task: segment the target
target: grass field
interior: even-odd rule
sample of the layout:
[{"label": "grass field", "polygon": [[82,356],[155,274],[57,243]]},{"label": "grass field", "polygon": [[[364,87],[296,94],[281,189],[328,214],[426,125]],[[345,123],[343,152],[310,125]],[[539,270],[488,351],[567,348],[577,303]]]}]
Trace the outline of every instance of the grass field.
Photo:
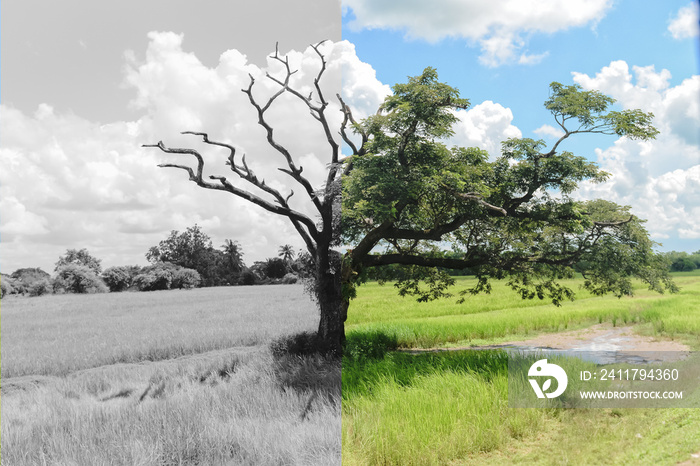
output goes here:
[{"label": "grass field", "polygon": [[72,464],[79,465],[339,464],[340,460],[340,363],[320,357],[273,356],[268,344],[277,337],[314,329],[318,320],[316,307],[297,285],[279,286],[221,288],[178,291],[80,296],[74,295],[3,299],[2,304],[2,377],[0,383],[2,410],[2,465]]},{"label": "grass field", "polygon": [[[508,407],[507,364],[503,353],[458,351],[415,355],[381,350],[385,346],[424,347],[496,343],[541,333],[588,326],[600,322],[635,324],[636,331],[664,338],[677,338],[698,349],[700,342],[700,273],[675,275],[682,292],[673,296],[651,293],[639,284],[634,298],[595,297],[579,292],[576,300],[558,307],[538,301],[523,301],[501,283],[495,284],[493,294],[471,297],[462,305],[445,301],[422,304],[398,297],[392,287],[369,284],[360,288],[358,299],[350,307],[348,336],[354,351],[343,359],[342,448],[343,465],[368,464],[423,465],[434,464],[677,464],[700,452],[700,411],[689,409],[514,409]],[[456,287],[468,285],[469,279],[461,279]]]}]

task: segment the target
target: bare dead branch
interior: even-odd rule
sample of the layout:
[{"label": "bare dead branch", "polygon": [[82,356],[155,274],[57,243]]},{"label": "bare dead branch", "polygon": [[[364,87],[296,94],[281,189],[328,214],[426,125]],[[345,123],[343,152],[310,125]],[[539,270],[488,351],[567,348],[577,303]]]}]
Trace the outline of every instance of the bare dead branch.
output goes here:
[{"label": "bare dead branch", "polygon": [[281,194],[263,182],[258,182],[256,186],[273,195],[280,206],[272,203],[250,192],[235,186],[223,176],[210,175],[210,179],[219,181],[216,183],[211,183],[203,179],[203,173],[204,161],[201,155],[194,149],[167,148],[161,141],[154,145],[143,145],[143,147],[156,147],[165,153],[194,155],[198,163],[196,173],[191,167],[177,164],[160,164],[159,167],[168,168],[176,168],[184,170],[189,173],[189,179],[201,187],[208,189],[223,190],[242,198],[271,212],[289,218],[298,230],[303,224],[306,228],[303,237],[317,241],[319,233],[313,220],[301,213],[290,208]]},{"label": "bare dead branch", "polygon": [[[289,168],[288,174],[305,189],[309,197],[319,212],[323,214],[322,204],[316,195],[314,190],[307,178],[303,177],[300,169],[296,167],[291,153],[283,146],[276,141],[274,137],[274,130],[265,118],[265,112],[274,100],[285,91],[285,86],[269,99],[266,105],[262,108],[256,101],[252,93],[252,88],[255,81],[251,75],[251,80],[249,88],[241,90],[248,95],[251,105],[257,110],[258,116],[258,123],[265,129],[268,143],[284,157]],[[285,83],[288,83],[290,74],[287,63],[288,74]]]}]

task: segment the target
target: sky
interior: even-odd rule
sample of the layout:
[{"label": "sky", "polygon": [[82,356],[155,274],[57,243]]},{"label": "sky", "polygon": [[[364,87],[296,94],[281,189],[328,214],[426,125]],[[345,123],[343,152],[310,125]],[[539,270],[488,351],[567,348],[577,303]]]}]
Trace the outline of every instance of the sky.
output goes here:
[{"label": "sky", "polygon": [[[105,267],[132,264],[146,265],[145,252],[175,230],[183,231],[197,223],[219,248],[227,238],[240,242],[246,263],[277,255],[280,245],[304,246],[289,223],[226,193],[205,191],[188,181],[185,171],[157,168],[158,163],[189,163],[183,158],[140,147],[163,140],[167,146],[201,148],[196,138],[179,136],[181,131],[209,131],[211,138],[235,144],[253,169],[270,184],[287,189],[288,180],[277,170],[280,155],[271,152],[246,96],[240,90],[249,85],[249,73],[257,77],[256,94],[261,101],[278,88],[263,72],[279,73],[279,64],[268,61],[278,41],[281,54],[291,52],[290,60],[301,69],[294,77],[311,77],[319,66],[309,45],[325,39],[340,42],[340,1],[314,0],[215,1],[156,0],[112,2],[25,0],[1,3],[0,52],[0,270],[7,274],[21,267],[39,267],[52,273],[58,257],[70,248],[87,248]],[[328,156],[326,145],[320,145],[315,123],[304,118],[307,112],[283,101],[269,116],[279,127],[279,139],[296,150],[307,174],[318,184]],[[226,151],[206,150],[208,173],[226,175]],[[340,70],[337,66],[324,81],[331,97],[340,91]],[[302,193],[296,188],[295,200],[303,211]],[[295,141],[297,133],[308,133],[307,140]]]},{"label": "sky", "polygon": [[[613,176],[603,185],[582,185],[576,196],[587,199],[601,197],[632,207],[664,250],[700,250],[700,77],[698,73],[698,7],[692,1],[600,0],[443,0],[435,2],[371,0],[269,0],[255,2],[162,0],[109,2],[26,0],[0,4],[0,261],[0,270],[7,274],[21,267],[40,267],[50,272],[67,248],[86,248],[106,266],[146,263],[145,252],[174,230],[182,231],[197,223],[218,247],[228,238],[240,242],[247,263],[276,255],[281,244],[303,245],[288,222],[227,194],[199,189],[180,170],[157,168],[158,163],[185,163],[187,159],[140,146],[162,140],[167,146],[199,148],[205,153],[208,174],[226,174],[225,153],[207,148],[180,131],[207,131],[212,139],[234,144],[259,176],[283,191],[292,187],[279,168],[280,156],[270,149],[246,97],[241,91],[255,75],[255,94],[261,102],[278,89],[264,72],[279,76],[280,64],[268,59],[276,44],[297,71],[293,82],[305,90],[319,69],[318,55],[308,46],[328,38],[321,48],[329,64],[322,83],[327,97],[340,91],[359,117],[373,113],[392,86],[432,65],[442,79],[471,101],[471,109],[461,112],[452,144],[483,147],[495,157],[503,140],[509,137],[539,137],[551,144],[557,136],[553,120],[542,106],[552,80],[603,91],[618,100],[617,108],[640,108],[654,113],[660,133],[656,141],[643,143],[615,137],[582,137],[563,148],[595,161]],[[329,153],[317,124],[297,102],[284,100],[269,110],[277,138],[291,149],[314,184],[320,188]],[[299,188],[291,205],[313,215]],[[341,123],[337,103],[331,99],[330,123]]]},{"label": "sky", "polygon": [[553,119],[543,106],[553,80],[566,85],[578,84],[587,90],[597,89],[616,99],[615,110],[635,108],[654,113],[659,135],[654,142],[640,142],[618,137],[585,135],[567,140],[560,148],[594,161],[612,176],[602,185],[582,184],[575,195],[582,199],[602,198],[632,207],[632,212],[648,221],[645,226],[662,251],[675,250],[692,252],[700,250],[700,79],[698,63],[698,3],[688,0],[649,1],[645,0],[510,0],[474,1],[446,0],[435,2],[372,0],[343,0],[343,39],[353,44],[359,60],[372,66],[377,82],[390,85],[421,73],[427,65],[437,69],[440,80],[458,88],[471,103],[471,109],[458,112],[460,119],[452,144],[482,147],[497,157],[501,142],[510,136],[542,139],[551,146],[560,134]]}]

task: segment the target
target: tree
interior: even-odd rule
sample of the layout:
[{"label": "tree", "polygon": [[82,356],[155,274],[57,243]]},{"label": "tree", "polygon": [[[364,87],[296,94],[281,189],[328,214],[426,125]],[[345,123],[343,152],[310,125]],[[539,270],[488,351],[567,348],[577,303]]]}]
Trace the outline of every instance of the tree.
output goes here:
[{"label": "tree", "polygon": [[12,285],[12,280],[7,276],[3,275],[0,279],[0,298],[2,298],[9,294],[11,294],[15,291]]},{"label": "tree", "polygon": [[14,271],[10,276],[12,283],[13,293],[21,294],[28,293],[35,282],[41,282],[51,280],[51,275],[39,268],[22,268]]},{"label": "tree", "polygon": [[[457,90],[437,80],[437,72],[431,68],[397,86],[375,115],[357,123],[343,99],[338,95],[343,117],[338,134],[352,153],[341,158],[339,143],[325,113],[329,105],[319,85],[327,65],[319,44],[313,47],[319,57],[320,71],[304,93],[289,83],[293,73],[287,58],[275,53],[271,58],[283,66],[283,77],[266,76],[279,85],[279,91],[262,103],[253,95],[254,77],[244,92],[255,110],[270,146],[281,155],[281,168],[302,191],[315,211],[316,219],[290,207],[290,197],[259,179],[232,143],[210,140],[208,133],[187,131],[182,134],[199,136],[207,146],[225,149],[232,179],[221,175],[204,176],[205,158],[195,149],[166,147],[162,141],[144,147],[155,147],[168,154],[182,154],[194,157],[195,166],[167,163],[158,166],[183,170],[198,187],[226,192],[290,220],[305,244],[314,268],[314,293],[320,308],[318,339],[332,351],[341,352],[348,306],[358,284],[366,278],[368,269],[397,264],[405,268],[399,291],[426,300],[449,295],[446,288],[452,281],[444,269],[475,269],[479,283],[468,292],[488,291],[490,278],[509,278],[510,285],[525,297],[548,297],[556,303],[574,294],[557,281],[573,274],[573,264],[585,263],[586,287],[597,293],[613,292],[619,295],[631,293],[630,276],[642,277],[654,290],[675,289],[667,274],[659,269],[659,259],[641,221],[626,208],[604,201],[576,202],[570,195],[582,181],[602,182],[609,176],[593,163],[558,149],[573,134],[594,133],[650,139],[658,133],[651,123],[652,115],[637,111],[610,111],[614,100],[596,91],[584,91],[578,86],[551,85],[551,97],[544,103],[565,134],[547,151],[543,140],[511,139],[504,143],[502,155],[492,162],[486,152],[477,148],[447,147],[440,141],[452,135],[456,109],[468,108],[468,100],[460,98]],[[296,99],[320,125],[328,145],[328,161],[325,185],[316,190],[304,175],[292,152],[276,139],[267,112],[284,95]],[[443,257],[435,252],[444,243],[451,243],[459,257]],[[343,258],[334,248],[342,243],[349,247]],[[341,228],[341,175],[343,211]]]},{"label": "tree", "polygon": [[219,267],[223,259],[223,252],[213,249],[211,238],[202,231],[201,227],[195,224],[181,233],[175,230],[171,231],[170,236],[166,239],[160,242],[158,246],[151,247],[145,257],[153,264],[164,262],[168,262],[182,267],[196,270],[201,276],[205,286],[220,285],[219,274]]},{"label": "tree", "polygon": [[141,272],[141,268],[138,266],[116,266],[106,269],[102,274],[102,279],[112,292],[120,292],[128,289],[133,283],[134,278]]},{"label": "tree", "polygon": [[243,253],[240,245],[238,242],[227,239],[222,247],[225,259],[224,263],[226,270],[225,276],[227,274],[229,283],[233,284],[237,283],[241,273],[245,270],[246,266],[243,260]]},{"label": "tree", "polygon": [[93,269],[85,265],[74,263],[69,263],[58,268],[53,283],[54,292],[73,293],[103,293],[108,291],[108,288],[99,276],[95,273]]},{"label": "tree", "polygon": [[278,257],[282,258],[282,260],[288,264],[291,264],[295,256],[295,252],[293,246],[286,244],[287,245],[280,246],[278,252]]},{"label": "tree", "polygon": [[283,259],[279,257],[275,257],[266,259],[263,263],[262,269],[264,274],[268,277],[274,279],[280,279],[284,277],[288,271],[288,263]]},{"label": "tree", "polygon": [[59,259],[56,264],[54,271],[58,271],[59,268],[71,264],[84,266],[92,270],[94,274],[98,275],[102,272],[101,265],[101,260],[94,257],[89,253],[87,249],[84,248],[79,250],[73,249],[68,249],[65,255],[59,257]]},{"label": "tree", "polygon": [[[461,294],[490,291],[490,278],[508,278],[510,286],[525,298],[549,298],[556,304],[575,295],[557,280],[573,276],[576,264],[585,277],[584,286],[596,294],[612,292],[619,296],[631,294],[630,276],[642,278],[654,291],[676,290],[640,219],[629,213],[629,209],[604,200],[578,201],[571,196],[581,181],[602,182],[609,176],[593,163],[566,151],[559,151],[564,142],[575,134],[608,134],[643,140],[654,138],[657,133],[651,122],[654,115],[637,110],[614,111],[609,109],[615,100],[597,91],[584,91],[581,87],[552,83],[545,105],[564,134],[548,150],[543,140],[512,138],[503,143],[501,156],[490,162],[488,153],[477,148],[447,147],[442,141],[453,134],[455,110],[468,108],[469,101],[459,97],[458,90],[438,81],[436,70],[427,67],[421,75],[393,87],[394,94],[386,98],[378,113],[358,123],[345,106],[346,120],[362,141],[356,144],[342,132],[353,153],[344,160],[342,235],[345,243],[351,245],[343,260],[343,296],[351,298],[370,270],[399,264],[404,272],[397,285],[400,293],[428,300],[450,295],[446,288],[455,281],[442,269],[473,269],[479,282]],[[449,243],[458,255],[438,254],[439,246]]]},{"label": "tree", "polygon": [[[340,147],[326,113],[329,104],[320,85],[327,65],[320,43],[312,46],[319,59],[319,70],[314,79],[305,89],[304,94],[300,90],[303,86],[293,87],[290,83],[293,73],[288,58],[276,52],[271,58],[282,66],[284,76],[276,77],[268,74],[267,78],[279,85],[279,90],[264,102],[255,97],[253,91],[256,81],[251,75],[248,87],[242,90],[247,96],[251,105],[257,113],[259,124],[265,131],[267,143],[282,157],[280,171],[290,177],[292,183],[304,194],[306,202],[315,213],[310,216],[291,207],[289,201],[294,193],[284,194],[259,178],[248,164],[245,156],[239,157],[233,144],[211,140],[207,133],[188,131],[182,133],[201,137],[205,144],[228,150],[227,164],[233,176],[232,180],[222,175],[210,175],[207,180],[204,175],[205,161],[199,151],[192,149],[166,147],[162,141],[143,147],[155,147],[168,154],[184,154],[194,157],[197,167],[179,164],[166,163],[158,166],[184,170],[199,187],[226,192],[288,219],[302,239],[313,261],[315,273],[313,290],[320,309],[318,340],[331,352],[340,353],[344,335],[343,302],[340,285],[340,253],[332,248],[339,245],[340,199]],[[298,157],[274,137],[274,129],[268,118],[268,111],[272,106],[288,105],[290,101],[282,102],[281,96],[290,97],[302,105],[318,123],[328,144],[328,167],[324,187],[314,187],[298,164]]]},{"label": "tree", "polygon": [[133,278],[133,283],[139,291],[150,291],[176,289],[188,289],[196,287],[199,283],[201,278],[197,270],[185,268],[168,262],[159,262],[142,268],[139,274]]}]

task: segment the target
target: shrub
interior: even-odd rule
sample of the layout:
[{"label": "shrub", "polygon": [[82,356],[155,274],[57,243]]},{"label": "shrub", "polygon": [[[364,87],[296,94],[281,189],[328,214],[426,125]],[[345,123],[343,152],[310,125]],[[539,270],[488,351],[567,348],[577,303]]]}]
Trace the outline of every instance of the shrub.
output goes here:
[{"label": "shrub", "polygon": [[268,277],[274,279],[279,279],[284,277],[287,272],[287,263],[283,259],[279,258],[269,258],[264,262],[263,269],[263,273]]},{"label": "shrub", "polygon": [[165,290],[170,289],[172,281],[172,273],[164,270],[159,270],[157,271],[150,271],[142,273],[136,276],[134,280],[135,285],[139,291],[148,291]]},{"label": "shrub", "polygon": [[11,286],[11,281],[3,277],[0,281],[0,298],[4,297],[9,294],[10,294],[14,291],[12,285]]},{"label": "shrub", "polygon": [[29,286],[27,291],[30,296],[40,296],[52,293],[53,289],[51,281],[47,279],[41,279],[34,282]]},{"label": "shrub", "polygon": [[50,281],[51,275],[39,268],[21,268],[11,274],[13,293],[22,294],[28,293],[31,286],[34,282],[45,279]]},{"label": "shrub", "polygon": [[240,276],[240,277],[239,281],[241,285],[255,285],[258,280],[257,276],[255,274],[252,270],[248,269],[246,269]]},{"label": "shrub", "polygon": [[682,272],[691,271],[695,270],[697,267],[694,261],[689,257],[682,257],[677,259],[672,263],[671,268],[672,271],[678,271]]},{"label": "shrub", "polygon": [[297,283],[298,279],[298,276],[292,273],[287,273],[282,279],[282,283],[285,284],[293,284]]},{"label": "shrub", "polygon": [[201,279],[200,274],[196,270],[185,268],[181,268],[176,270],[174,274],[171,286],[172,288],[185,289],[190,289],[195,287],[200,284]]},{"label": "shrub", "polygon": [[141,291],[147,291],[166,290],[174,288],[192,288],[198,285],[201,280],[199,273],[195,270],[178,266],[168,262],[161,262],[148,267],[144,267],[141,273],[136,276],[133,281],[134,285]]},{"label": "shrub", "polygon": [[75,293],[100,293],[107,292],[108,288],[102,280],[93,270],[86,266],[74,264],[68,264],[57,269],[56,277],[54,280],[54,292]]},{"label": "shrub", "polygon": [[120,292],[125,290],[132,286],[135,277],[140,271],[140,267],[136,266],[118,266],[116,267],[111,267],[105,270],[102,275],[103,280],[112,292]]}]

